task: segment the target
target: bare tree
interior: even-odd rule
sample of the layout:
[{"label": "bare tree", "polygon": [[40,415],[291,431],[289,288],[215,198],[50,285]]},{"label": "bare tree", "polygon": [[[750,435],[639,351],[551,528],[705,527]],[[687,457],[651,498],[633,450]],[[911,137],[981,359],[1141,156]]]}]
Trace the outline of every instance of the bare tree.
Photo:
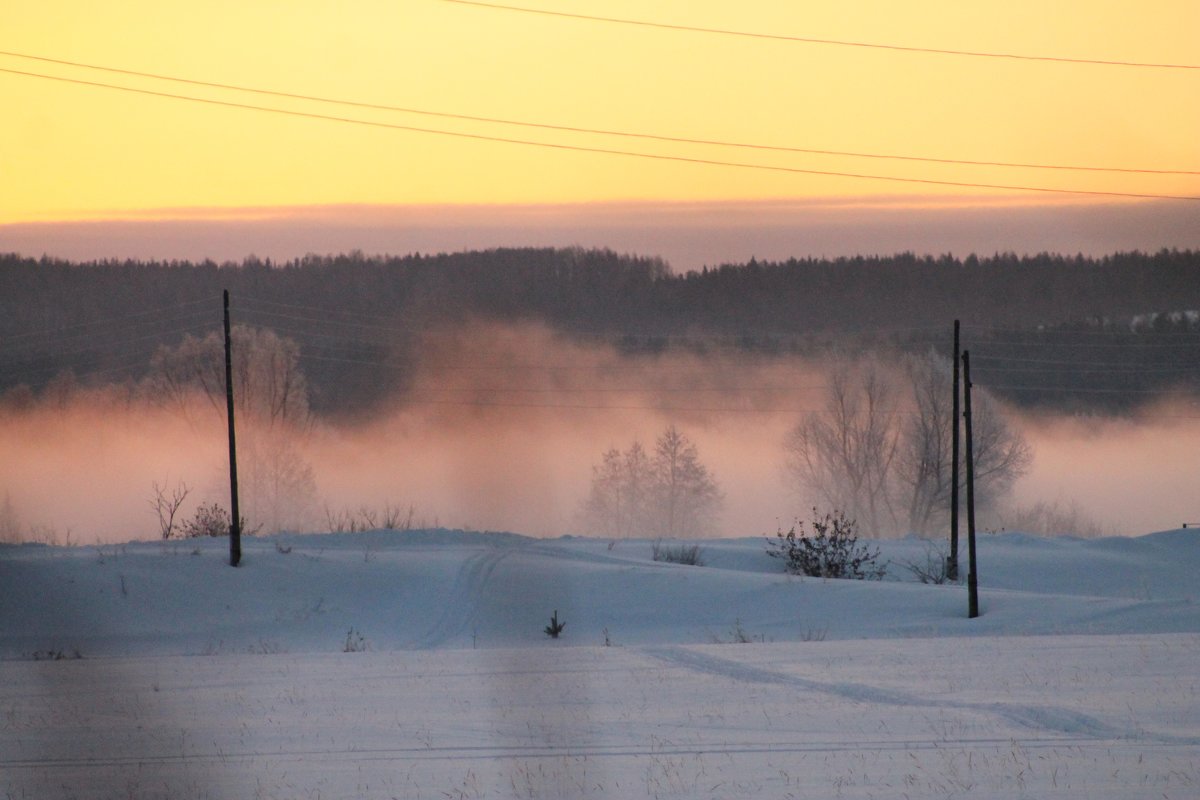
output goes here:
[{"label": "bare tree", "polygon": [[[245,516],[270,532],[304,528],[314,516],[316,489],[314,471],[302,456],[296,442],[308,432],[311,421],[305,377],[299,366],[299,347],[294,341],[268,330],[236,325],[231,329],[234,392],[239,424],[239,466],[242,479]],[[162,401],[176,406],[187,415],[197,398],[203,398],[222,418],[226,412],[226,396],[223,337],[215,332],[203,338],[188,335],[175,347],[160,347],[152,359],[151,388]]]},{"label": "bare tree", "polygon": [[[238,325],[231,328],[235,397],[239,415],[273,427],[280,425],[303,426],[309,422],[307,383],[299,365],[299,347],[293,340],[279,336],[270,330]],[[151,388],[162,399],[186,409],[194,396],[204,397],[218,413],[224,415],[226,398],[223,337],[215,331],[201,339],[187,334],[175,347],[161,346],[152,358]]]},{"label": "bare tree", "polygon": [[911,386],[914,409],[904,422],[902,438],[897,460],[897,478],[903,494],[907,496],[909,531],[926,534],[934,521],[939,519],[948,507],[952,483],[952,429],[953,421],[952,375],[950,362],[931,353],[927,356],[910,360],[906,370]]},{"label": "bare tree", "polygon": [[18,543],[21,539],[22,523],[10,495],[6,490],[3,501],[0,505],[0,543]]},{"label": "bare tree", "polygon": [[601,464],[593,467],[592,487],[582,511],[588,524],[606,536],[614,538],[625,538],[648,532],[647,508],[652,476],[649,459],[640,443],[635,442],[623,453],[614,447],[603,453]]},{"label": "bare tree", "polygon": [[[831,371],[824,410],[807,415],[792,431],[785,442],[788,473],[820,501],[856,517],[871,535],[888,535],[905,530],[926,534],[945,521],[952,479],[952,375],[950,362],[934,354],[906,361],[902,369],[888,368],[876,360],[837,364]],[[974,423],[976,499],[981,508],[1001,498],[1028,468],[1032,453],[1021,434],[1004,420],[1001,407],[986,393],[977,389]]]},{"label": "bare tree", "polygon": [[244,488],[244,503],[245,515],[271,534],[282,530],[299,531],[307,529],[316,519],[316,501],[317,487],[313,468],[301,454],[289,432],[285,430],[251,429],[239,441],[239,470]]},{"label": "bare tree", "polygon": [[[907,362],[906,371],[912,392],[913,412],[906,417],[896,471],[899,490],[907,499],[909,531],[926,534],[944,522],[948,511],[952,481],[952,364],[942,357],[931,353]],[[973,391],[973,435],[976,503],[982,509],[992,505],[1010,490],[1014,482],[1028,470],[1033,455],[1023,436],[1005,420],[1001,407],[987,392],[976,387]]]},{"label": "bare tree", "polygon": [[165,540],[173,538],[180,531],[176,519],[180,509],[190,492],[189,487],[182,481],[168,492],[166,480],[161,486],[156,480],[153,484],[153,497],[148,501],[155,513],[159,524],[161,538]]},{"label": "bare tree", "polygon": [[596,533],[615,538],[638,536],[701,536],[713,533],[722,498],[718,485],[708,470],[700,461],[696,445],[671,425],[658,437],[652,458],[636,440],[624,453],[613,447],[604,453],[600,464],[593,466],[591,490],[582,508],[584,520]]},{"label": "bare tree", "polygon": [[587,523],[604,536],[610,538],[623,538],[626,534],[622,525],[623,509],[625,504],[624,493],[625,481],[621,453],[616,447],[610,447],[602,456],[601,463],[592,467],[592,477],[591,488],[583,507],[583,515]]},{"label": "bare tree", "polygon": [[656,513],[658,534],[668,538],[709,535],[715,531],[717,515],[722,498],[718,485],[699,458],[697,447],[671,424],[657,439],[652,465],[654,508]]},{"label": "bare tree", "polygon": [[896,423],[899,401],[895,383],[877,361],[866,360],[856,363],[843,361],[835,364],[830,374],[824,409],[807,415],[789,434],[785,442],[787,471],[800,485],[814,494],[822,504],[843,510],[847,515],[858,520],[872,536],[897,528],[891,473],[899,448],[899,435]]}]

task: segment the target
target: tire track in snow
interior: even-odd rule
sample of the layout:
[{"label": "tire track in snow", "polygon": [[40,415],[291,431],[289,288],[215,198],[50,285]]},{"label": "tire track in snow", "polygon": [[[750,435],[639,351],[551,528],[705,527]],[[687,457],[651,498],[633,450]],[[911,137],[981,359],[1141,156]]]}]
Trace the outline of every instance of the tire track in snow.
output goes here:
[{"label": "tire track in snow", "polygon": [[453,585],[446,594],[447,602],[435,623],[413,646],[419,649],[431,649],[443,644],[460,635],[465,635],[478,616],[483,591],[496,568],[512,551],[508,549],[495,549],[489,548],[466,558],[456,574]]},{"label": "tire track in snow", "polygon": [[1181,745],[1200,745],[1200,737],[1182,737],[1114,726],[1087,714],[1053,706],[1011,704],[999,702],[987,703],[956,702],[856,683],[819,681],[756,667],[681,647],[643,647],[643,653],[672,666],[742,682],[780,685],[807,692],[817,692],[851,701],[897,706],[970,711],[997,715],[1022,727],[1096,740],[1148,740],[1162,744]]}]

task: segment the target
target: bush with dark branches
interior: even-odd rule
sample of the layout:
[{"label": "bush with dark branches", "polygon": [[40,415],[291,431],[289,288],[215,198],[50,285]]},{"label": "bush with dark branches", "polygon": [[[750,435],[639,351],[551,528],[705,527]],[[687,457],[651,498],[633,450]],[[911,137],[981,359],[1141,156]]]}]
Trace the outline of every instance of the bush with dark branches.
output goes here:
[{"label": "bush with dark branches", "polygon": [[[227,536],[230,532],[230,513],[217,503],[213,502],[199,505],[193,518],[184,522],[179,528],[183,538],[198,538]],[[253,537],[261,528],[261,524],[252,528],[248,526],[246,519],[243,515],[240,519],[241,534]]]},{"label": "bush with dark branches", "polygon": [[819,515],[814,507],[811,534],[805,531],[803,521],[798,521],[788,532],[778,531],[775,539],[767,539],[767,554],[783,560],[788,573],[815,577],[881,580],[886,572],[886,566],[877,563],[881,551],[858,542],[857,523],[840,511]]}]

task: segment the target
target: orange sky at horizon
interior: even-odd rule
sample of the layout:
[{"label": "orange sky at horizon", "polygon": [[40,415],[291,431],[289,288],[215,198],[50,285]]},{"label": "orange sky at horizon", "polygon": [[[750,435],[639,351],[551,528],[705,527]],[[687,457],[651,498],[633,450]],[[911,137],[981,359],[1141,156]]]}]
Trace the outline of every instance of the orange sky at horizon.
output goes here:
[{"label": "orange sky at horizon", "polygon": [[[1200,197],[1200,175],[1164,175],[1002,168],[743,149],[467,121],[250,94],[18,58],[15,53],[203,81],[422,110],[564,126],[765,145],[953,159],[1200,171],[1200,70],[1105,66],[905,52],[723,35],[509,11],[437,0],[260,3],[220,0],[203,4],[128,0],[115,6],[72,0],[49,0],[8,9],[0,43],[0,68],[196,98],[448,132],[436,134],[237,108],[0,72],[0,102],[9,111],[0,132],[5,191],[0,192],[0,223],[168,216],[171,209],[194,213],[336,205],[520,205],[658,201],[673,203],[783,200],[948,202],[1085,201],[1090,197],[850,178],[603,154],[468,138],[488,136],[690,159],[922,180]],[[1185,1],[948,3],[944,2],[667,2],[530,0],[527,7],[698,27],[931,48],[1200,65],[1200,4]]]}]

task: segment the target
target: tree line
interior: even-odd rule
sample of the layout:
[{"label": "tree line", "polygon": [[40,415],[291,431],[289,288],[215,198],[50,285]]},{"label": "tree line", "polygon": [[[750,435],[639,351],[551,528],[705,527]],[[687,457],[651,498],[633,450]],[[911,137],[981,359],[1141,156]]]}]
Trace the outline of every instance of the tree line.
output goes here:
[{"label": "tree line", "polygon": [[[268,330],[299,314],[287,335],[297,342],[315,414],[365,411],[405,387],[422,331],[472,318],[508,322],[540,321],[563,333],[608,341],[630,355],[719,348],[779,355],[820,353],[850,345],[949,354],[947,330],[955,317],[978,329],[968,341],[984,375],[991,359],[1004,360],[1005,388],[997,393],[1018,403],[1088,410],[1127,408],[1146,390],[1200,386],[1200,347],[1150,348],[1147,343],[1200,341],[1200,251],[1122,252],[1100,258],[1055,255],[970,257],[886,256],[727,264],[674,275],[663,260],[603,250],[523,248],[432,255],[368,256],[357,252],[276,262],[250,257],[239,263],[128,261],[74,262],[0,254],[0,393],[23,385],[40,392],[66,372],[114,381],[138,379],[158,347],[182,341],[181,318],[205,298],[215,298],[227,287],[234,298],[240,323]],[[368,323],[346,337],[347,320]],[[1083,385],[1098,391],[1082,397],[1070,390]]]}]

